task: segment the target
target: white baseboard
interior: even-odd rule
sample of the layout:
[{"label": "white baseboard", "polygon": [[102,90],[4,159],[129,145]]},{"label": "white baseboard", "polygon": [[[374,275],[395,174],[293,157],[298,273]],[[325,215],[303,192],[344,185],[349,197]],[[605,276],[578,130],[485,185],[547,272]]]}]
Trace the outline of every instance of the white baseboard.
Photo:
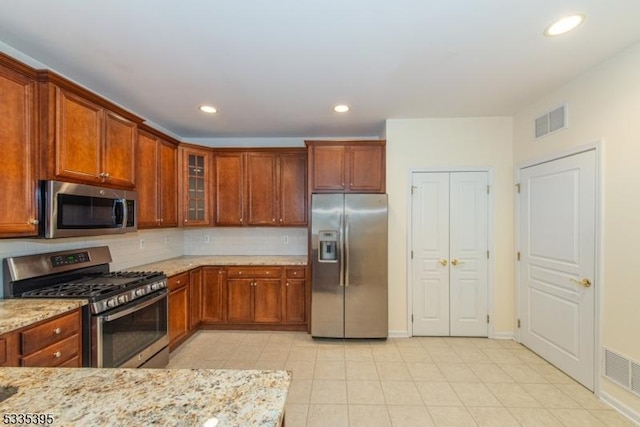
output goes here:
[{"label": "white baseboard", "polygon": [[512,332],[493,332],[492,336],[489,338],[495,339],[514,340],[515,340],[514,335]]},{"label": "white baseboard", "polygon": [[605,392],[601,391],[600,396],[601,399],[637,425],[640,426],[640,414],[628,406],[618,400],[609,394]]},{"label": "white baseboard", "polygon": [[410,336],[407,330],[389,330],[388,333],[389,338],[406,338],[410,337]]}]

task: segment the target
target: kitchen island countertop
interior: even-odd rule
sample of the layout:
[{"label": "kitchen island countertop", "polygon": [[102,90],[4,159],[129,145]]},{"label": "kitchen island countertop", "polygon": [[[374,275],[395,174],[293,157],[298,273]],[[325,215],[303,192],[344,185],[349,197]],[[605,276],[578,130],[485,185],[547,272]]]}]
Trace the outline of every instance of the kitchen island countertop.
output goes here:
[{"label": "kitchen island countertop", "polygon": [[158,425],[203,426],[208,419],[217,418],[219,427],[242,426],[280,426],[284,418],[284,406],[291,379],[290,371],[182,369],[107,369],[85,368],[2,368],[0,372],[0,386],[18,387],[17,393],[0,403],[0,414],[52,414],[54,426],[108,426]]},{"label": "kitchen island countertop", "polygon": [[161,261],[125,269],[131,271],[135,270],[142,271],[163,271],[167,276],[171,276],[203,266],[264,265],[279,265],[306,266],[307,262],[307,256],[231,256],[209,255],[201,256],[184,256]]},{"label": "kitchen island countertop", "polygon": [[45,299],[25,298],[23,299],[0,299],[0,335],[9,332],[34,324],[38,322],[75,309],[87,304],[87,300],[77,299]]}]

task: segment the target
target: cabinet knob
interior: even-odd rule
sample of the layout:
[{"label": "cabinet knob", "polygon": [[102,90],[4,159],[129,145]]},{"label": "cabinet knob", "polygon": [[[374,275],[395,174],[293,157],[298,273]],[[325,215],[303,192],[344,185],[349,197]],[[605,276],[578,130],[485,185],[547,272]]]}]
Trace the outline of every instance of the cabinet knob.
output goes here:
[{"label": "cabinet knob", "polygon": [[240,218],[240,223],[243,223],[243,218]]},{"label": "cabinet knob", "polygon": [[60,351],[55,351],[57,352],[53,353],[53,356],[56,358],[60,358],[62,354]]},{"label": "cabinet knob", "polygon": [[178,285],[182,284],[181,283],[181,280],[177,280],[176,283]]},{"label": "cabinet knob", "polygon": [[279,221],[281,223],[283,223],[283,219],[281,217]]},{"label": "cabinet knob", "polygon": [[32,225],[37,225],[39,224],[39,220],[35,219],[31,219],[27,221],[27,224]]},{"label": "cabinet knob", "polygon": [[275,218],[272,218],[272,222],[275,222]]},{"label": "cabinet knob", "polygon": [[58,327],[53,330],[53,331],[55,335],[57,335],[61,334],[62,330],[60,327]]},{"label": "cabinet knob", "polygon": [[290,286],[289,282],[286,282],[286,286],[289,287]]}]

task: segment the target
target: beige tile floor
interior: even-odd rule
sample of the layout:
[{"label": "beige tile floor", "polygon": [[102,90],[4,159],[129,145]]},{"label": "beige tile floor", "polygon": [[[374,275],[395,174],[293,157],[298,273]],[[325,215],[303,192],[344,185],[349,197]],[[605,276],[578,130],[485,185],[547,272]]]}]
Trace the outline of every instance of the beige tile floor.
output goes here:
[{"label": "beige tile floor", "polygon": [[477,338],[406,338],[382,340],[315,340],[305,333],[272,332],[199,331],[171,355],[170,368],[285,369],[294,372],[285,410],[286,427],[391,426],[395,427],[414,426],[632,426],[631,422],[540,357],[514,341]]}]

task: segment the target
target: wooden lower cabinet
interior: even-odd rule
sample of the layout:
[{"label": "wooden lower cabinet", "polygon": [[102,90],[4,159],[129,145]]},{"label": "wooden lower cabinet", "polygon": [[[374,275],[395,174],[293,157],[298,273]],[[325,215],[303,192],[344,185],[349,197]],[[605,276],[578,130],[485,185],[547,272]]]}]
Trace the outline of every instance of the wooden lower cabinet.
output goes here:
[{"label": "wooden lower cabinet", "polygon": [[189,311],[190,315],[189,330],[192,330],[198,327],[202,321],[202,291],[203,281],[202,282],[203,272],[202,267],[189,271],[189,291],[190,307]]},{"label": "wooden lower cabinet", "polygon": [[226,293],[226,271],[224,267],[217,267],[207,266],[202,268],[203,273],[202,294],[202,322],[208,324],[223,323],[226,319],[225,309]]},{"label": "wooden lower cabinet", "polygon": [[168,278],[169,296],[169,327],[170,347],[171,351],[181,344],[187,337],[189,330],[190,315],[189,286],[189,272],[173,276]]},{"label": "wooden lower cabinet", "polygon": [[79,308],[72,311],[5,334],[0,335],[0,367],[82,367],[82,316]]}]

